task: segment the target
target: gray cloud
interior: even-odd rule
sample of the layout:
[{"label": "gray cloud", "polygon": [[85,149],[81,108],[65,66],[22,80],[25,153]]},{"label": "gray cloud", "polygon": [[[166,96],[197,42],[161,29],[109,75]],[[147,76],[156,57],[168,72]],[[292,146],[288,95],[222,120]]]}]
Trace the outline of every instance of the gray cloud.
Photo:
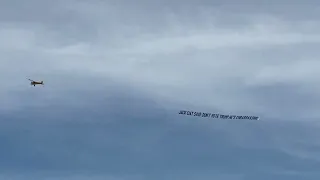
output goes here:
[{"label": "gray cloud", "polygon": [[[2,79],[0,110],[2,123],[0,137],[1,148],[0,169],[5,180],[10,177],[20,179],[19,175],[42,179],[46,177],[88,179],[216,179],[261,179],[265,178],[310,179],[318,177],[319,156],[317,150],[319,93],[318,76],[318,49],[320,40],[317,2],[277,1],[266,2],[246,1],[149,1],[144,0],[132,1],[42,1],[32,0],[27,2],[0,1],[0,53],[1,59],[0,74]],[[252,114],[261,116],[261,122],[226,121],[176,116],[179,108],[208,112],[216,112],[232,114]],[[26,78],[45,80],[45,87],[29,87]]]},{"label": "gray cloud", "polygon": [[[79,107],[68,104],[63,104],[66,100],[56,100],[58,106],[52,105],[46,108],[30,107],[24,109],[13,114],[2,115],[2,124],[0,134],[2,146],[0,154],[2,154],[0,165],[4,177],[15,176],[9,174],[23,174],[35,178],[53,177],[71,179],[75,174],[80,178],[87,179],[112,178],[119,179],[175,179],[184,178],[188,179],[207,178],[252,179],[260,175],[288,178],[292,177],[291,172],[301,177],[316,176],[318,171],[318,155],[313,152],[319,146],[317,142],[318,128],[309,123],[295,122],[237,121],[207,120],[188,117],[174,116],[161,105],[131,88],[125,92],[119,92],[119,87],[109,91],[110,97],[100,100],[105,94],[96,89],[91,95],[86,91],[82,91],[87,97],[81,100],[87,103],[85,107]],[[82,94],[79,89],[76,94]]]}]

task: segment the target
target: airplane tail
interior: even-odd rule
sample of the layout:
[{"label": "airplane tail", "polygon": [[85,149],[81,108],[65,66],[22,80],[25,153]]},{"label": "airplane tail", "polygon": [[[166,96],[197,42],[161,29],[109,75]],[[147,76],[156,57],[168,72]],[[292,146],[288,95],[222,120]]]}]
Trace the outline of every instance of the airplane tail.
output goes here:
[{"label": "airplane tail", "polygon": [[42,83],[44,85],[43,81],[41,81],[41,85]]}]

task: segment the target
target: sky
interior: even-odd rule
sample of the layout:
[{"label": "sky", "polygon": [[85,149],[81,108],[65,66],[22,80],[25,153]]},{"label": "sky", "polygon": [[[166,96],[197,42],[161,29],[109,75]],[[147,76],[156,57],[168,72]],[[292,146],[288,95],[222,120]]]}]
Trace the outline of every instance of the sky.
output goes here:
[{"label": "sky", "polygon": [[[0,79],[2,83],[0,87],[0,180],[20,180],[24,179],[67,180],[209,180],[314,180],[320,178],[320,142],[319,110],[320,104],[319,62],[320,32],[320,4],[315,1],[281,0],[267,2],[248,0],[200,0],[196,1],[186,0],[163,1],[141,0],[130,1],[118,0],[81,0],[31,0],[27,1],[0,0]],[[213,113],[260,116],[260,121],[210,119],[178,115],[179,109]],[[44,86],[32,87],[26,78],[44,81]]]}]

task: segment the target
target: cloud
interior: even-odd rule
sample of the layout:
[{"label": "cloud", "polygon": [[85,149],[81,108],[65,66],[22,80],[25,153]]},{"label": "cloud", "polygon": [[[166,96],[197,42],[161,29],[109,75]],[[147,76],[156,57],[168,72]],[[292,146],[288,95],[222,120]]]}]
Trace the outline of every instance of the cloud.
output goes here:
[{"label": "cloud", "polygon": [[[306,177],[317,173],[318,156],[313,149],[317,147],[318,128],[312,123],[293,122],[239,121],[210,120],[189,118],[171,115],[175,112],[166,111],[163,106],[135,90],[120,92],[117,87],[113,91],[109,91],[109,98],[104,97],[104,93],[98,91],[77,102],[85,101],[86,105],[82,107],[67,103],[62,99],[55,99],[56,103],[47,107],[30,107],[2,117],[2,123],[0,137],[3,145],[0,153],[4,155],[0,164],[2,174],[6,177],[11,177],[15,174],[24,174],[31,177],[42,179],[46,177],[70,178],[75,175],[84,179],[104,177],[112,177],[122,179],[177,179],[182,178],[191,179],[216,177],[233,179],[252,178],[262,174],[278,177],[290,177],[289,171]],[[67,98],[72,102],[80,95]]]},{"label": "cloud", "polygon": [[[255,179],[260,178],[305,179],[318,177],[319,156],[317,152],[319,92],[317,80],[318,52],[320,39],[317,7],[296,2],[279,1],[262,5],[251,1],[241,4],[231,1],[162,1],[156,2],[140,0],[134,2],[122,1],[44,1],[32,0],[25,3],[10,1],[0,1],[0,50],[1,62],[0,71],[2,83],[0,109],[2,125],[0,132],[1,153],[0,169],[4,179],[13,178],[19,179],[19,175],[42,179],[47,177],[63,179],[95,179],[197,179]],[[234,114],[249,114],[261,116],[261,122],[227,121],[177,116],[178,109],[189,109],[198,111]],[[45,87],[29,87],[27,79],[44,80]]]},{"label": "cloud", "polygon": [[[305,33],[299,25],[304,25],[304,23],[293,24],[289,21],[268,15],[258,15],[253,18],[248,16],[240,16],[248,21],[247,25],[239,29],[221,28],[215,24],[219,24],[215,18],[208,18],[205,13],[213,13],[210,8],[206,9],[201,13],[196,13],[195,17],[206,19],[199,25],[195,27],[193,21],[186,21],[182,19],[181,13],[168,10],[168,14],[161,15],[158,11],[154,12],[160,20],[161,27],[156,31],[148,30],[147,24],[151,22],[142,20],[140,24],[127,23],[128,14],[119,14],[121,8],[129,8],[120,4],[96,3],[76,3],[71,1],[63,8],[57,3],[60,10],[60,14],[71,13],[69,17],[77,19],[68,27],[56,30],[56,27],[61,26],[64,21],[50,21],[41,25],[36,19],[38,25],[36,38],[32,40],[25,40],[32,44],[32,51],[41,55],[41,60],[30,60],[35,66],[28,65],[35,71],[43,73],[53,71],[78,72],[113,78],[140,86],[142,90],[146,91],[155,95],[181,102],[209,108],[217,108],[225,112],[231,111],[237,113],[244,112],[267,115],[269,107],[263,107],[253,100],[255,94],[248,94],[248,89],[257,89],[266,85],[274,86],[278,83],[286,84],[302,83],[312,85],[309,79],[314,75],[315,71],[311,71],[315,57],[309,60],[290,56],[291,60],[269,59],[262,57],[249,58],[249,54],[256,54],[262,51],[269,54],[273,53],[273,47],[277,47],[278,54],[301,45],[317,44],[319,40],[319,35],[315,33]],[[72,35],[86,35],[90,40],[76,38]],[[45,14],[49,17],[55,17],[57,10]],[[81,28],[85,23],[91,30],[87,32]],[[139,14],[129,14],[136,18],[140,17]],[[283,68],[291,70],[282,74]],[[121,19],[115,23],[114,16]],[[23,36],[23,30],[17,31]],[[241,106],[245,101],[247,106]],[[301,71],[302,65],[306,70]],[[94,12],[95,8],[101,9]],[[95,17],[107,17],[103,19]],[[134,22],[140,20],[134,18]]]}]

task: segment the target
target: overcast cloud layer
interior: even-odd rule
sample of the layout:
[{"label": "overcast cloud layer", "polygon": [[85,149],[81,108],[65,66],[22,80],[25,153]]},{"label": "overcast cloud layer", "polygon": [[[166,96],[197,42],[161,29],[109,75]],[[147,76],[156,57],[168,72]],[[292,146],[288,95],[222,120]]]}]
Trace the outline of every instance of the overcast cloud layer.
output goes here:
[{"label": "overcast cloud layer", "polygon": [[[248,0],[241,1],[229,0],[171,1],[167,0],[159,1],[142,0],[130,1],[119,0],[101,1],[95,0],[85,1],[59,0],[55,1],[37,0],[22,1],[12,0],[1,0],[0,5],[0,71],[2,83],[0,90],[0,146],[0,179],[48,179],[133,180],[166,179],[205,180],[219,179],[223,180],[320,179],[319,129],[318,120],[320,116],[319,52],[320,42],[319,4],[315,1],[276,1],[260,2]],[[179,109],[188,109],[198,111],[261,116],[261,121],[231,121],[177,116]],[[26,78],[45,81],[45,87],[30,87]]]}]

